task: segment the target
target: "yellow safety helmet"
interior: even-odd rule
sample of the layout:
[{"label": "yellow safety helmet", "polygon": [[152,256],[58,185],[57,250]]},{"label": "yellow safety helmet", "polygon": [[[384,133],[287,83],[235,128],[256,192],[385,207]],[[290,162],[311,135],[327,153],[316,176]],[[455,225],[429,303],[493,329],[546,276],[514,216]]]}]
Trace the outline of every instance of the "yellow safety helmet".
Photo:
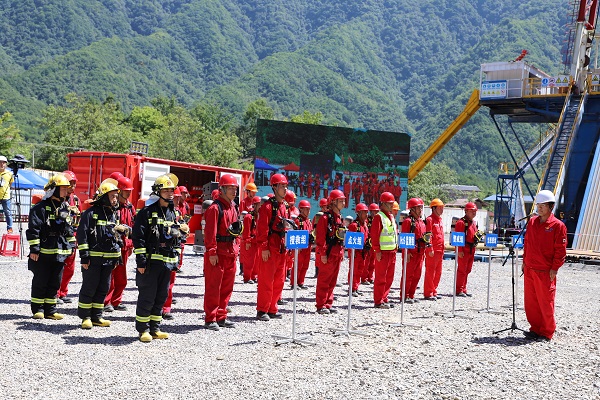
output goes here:
[{"label": "yellow safety helmet", "polygon": [[440,206],[444,206],[444,204],[442,200],[438,198],[434,198],[430,203],[430,208]]},{"label": "yellow safety helmet", "polygon": [[71,186],[69,179],[62,173],[58,173],[49,178],[49,179],[47,183],[44,187],[45,192],[46,191],[52,189],[59,186]]},{"label": "yellow safety helmet", "polygon": [[252,182],[251,182],[246,185],[245,190],[248,190],[254,192],[258,192],[258,190],[256,184]]},{"label": "yellow safety helmet", "polygon": [[397,211],[401,210],[400,209],[398,202],[394,201],[392,208],[392,210]]},{"label": "yellow safety helmet", "polygon": [[107,178],[101,183],[97,191],[97,197],[100,197],[107,193],[108,193],[112,191],[118,191],[118,181],[114,179],[110,178]]},{"label": "yellow safety helmet", "polygon": [[157,193],[164,189],[175,189],[179,181],[178,180],[177,176],[171,173],[167,173],[169,174],[164,174],[157,177],[152,187],[153,192]]}]

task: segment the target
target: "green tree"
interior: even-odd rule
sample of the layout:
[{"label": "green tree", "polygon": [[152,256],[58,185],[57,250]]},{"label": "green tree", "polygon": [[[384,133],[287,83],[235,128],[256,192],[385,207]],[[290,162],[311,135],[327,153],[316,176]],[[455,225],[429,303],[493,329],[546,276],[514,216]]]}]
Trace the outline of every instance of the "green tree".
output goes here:
[{"label": "green tree", "polygon": [[129,125],[123,123],[125,117],[119,105],[110,97],[101,103],[75,94],[70,94],[65,97],[66,106],[51,105],[45,109],[39,125],[46,131],[45,142],[52,146],[43,149],[39,161],[42,168],[57,170],[65,169],[67,165],[67,152],[78,148],[98,151],[119,152],[127,152],[132,140],[136,140],[137,136],[132,131]]},{"label": "green tree", "polygon": [[[21,138],[19,134],[19,130],[15,124],[10,123],[12,119],[12,114],[8,111],[3,113],[0,117],[0,154],[3,155],[8,156],[10,151],[14,146]],[[0,105],[4,102],[0,101]]]},{"label": "green tree", "polygon": [[446,202],[450,200],[446,191],[442,189],[442,185],[448,184],[450,185],[457,184],[458,178],[457,173],[443,163],[428,163],[425,167],[413,180],[409,185],[409,197],[419,197],[427,201],[435,198],[439,198],[443,201]]},{"label": "green tree", "polygon": [[143,107],[134,107],[127,121],[134,132],[139,132],[145,137],[158,130],[163,129],[166,124],[165,116],[156,108],[148,106]]},{"label": "green tree", "polygon": [[303,114],[292,116],[290,119],[291,122],[318,125],[322,123],[323,119],[323,114],[319,111],[313,114],[308,111],[304,111]]},{"label": "green tree", "polygon": [[249,159],[253,158],[256,153],[256,122],[258,118],[265,119],[274,119],[274,110],[268,105],[267,100],[261,98],[256,100],[248,105],[243,117],[243,122],[236,131],[237,136],[241,145],[243,158]]}]

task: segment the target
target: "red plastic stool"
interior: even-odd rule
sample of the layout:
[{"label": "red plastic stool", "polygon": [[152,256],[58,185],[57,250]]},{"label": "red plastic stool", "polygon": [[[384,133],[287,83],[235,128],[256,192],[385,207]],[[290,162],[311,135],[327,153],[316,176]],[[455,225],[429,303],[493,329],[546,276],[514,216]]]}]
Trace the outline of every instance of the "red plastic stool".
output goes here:
[{"label": "red plastic stool", "polygon": [[[4,234],[2,237],[0,247],[0,255],[5,256],[20,256],[20,235],[16,234]],[[13,242],[12,243],[12,250],[8,249],[9,243]]]}]

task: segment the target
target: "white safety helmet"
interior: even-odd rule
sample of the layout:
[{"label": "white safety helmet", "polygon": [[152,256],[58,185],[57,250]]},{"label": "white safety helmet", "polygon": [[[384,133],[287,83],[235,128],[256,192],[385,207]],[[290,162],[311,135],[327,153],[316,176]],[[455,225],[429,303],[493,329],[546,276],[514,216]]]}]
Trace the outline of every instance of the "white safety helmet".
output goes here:
[{"label": "white safety helmet", "polygon": [[536,196],[535,200],[537,204],[546,203],[554,203],[556,202],[555,197],[552,191],[548,190],[541,190]]}]

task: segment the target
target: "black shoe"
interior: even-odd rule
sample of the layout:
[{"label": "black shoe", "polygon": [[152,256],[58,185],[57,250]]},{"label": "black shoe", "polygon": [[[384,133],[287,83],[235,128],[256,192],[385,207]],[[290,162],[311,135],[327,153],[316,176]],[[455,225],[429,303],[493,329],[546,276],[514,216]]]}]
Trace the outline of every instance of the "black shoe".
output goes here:
[{"label": "black shoe", "polygon": [[281,300],[278,300],[277,305],[284,305],[288,304],[288,301],[283,299],[279,299]]},{"label": "black shoe", "polygon": [[217,321],[218,326],[220,327],[229,328],[233,328],[235,327],[235,323],[227,319],[225,319],[223,320]]},{"label": "black shoe", "polygon": [[390,307],[388,308],[393,308],[396,306],[392,303],[388,302],[384,303],[386,304]]},{"label": "black shoe", "polygon": [[166,312],[162,314],[162,318],[166,320],[173,320],[174,318],[174,317],[170,312]]},{"label": "black shoe", "polygon": [[523,333],[526,338],[533,340],[537,339],[538,336],[539,335],[534,332],[530,331],[524,331]]},{"label": "black shoe", "polygon": [[431,301],[437,301],[437,298],[433,296],[431,297],[424,297],[424,300]]},{"label": "black shoe", "polygon": [[336,287],[342,287],[342,284],[339,284],[339,283],[334,286]]},{"label": "black shoe", "polygon": [[380,309],[389,309],[390,307],[389,305],[385,303],[380,303],[382,304],[375,304],[374,307]]},{"label": "black shoe", "polygon": [[442,296],[438,294],[435,296],[437,299],[442,299]]},{"label": "black shoe", "polygon": [[459,293],[455,296],[458,297],[467,297],[467,294],[463,292]]},{"label": "black shoe", "polygon": [[304,284],[298,284],[298,288],[299,288],[303,290],[308,290],[308,287]]},{"label": "black shoe", "polygon": [[73,300],[72,299],[65,296],[60,298],[64,303],[72,303]]},{"label": "black shoe", "polygon": [[320,308],[322,309],[317,309],[317,313],[322,315],[326,315],[330,314],[330,310],[326,308]]},{"label": "black shoe", "polygon": [[271,319],[282,319],[283,317],[281,313],[277,312],[275,313],[267,313],[268,317]]},{"label": "black shoe", "polygon": [[353,297],[357,297],[361,295],[356,291],[353,291],[352,294]]},{"label": "black shoe", "polygon": [[336,309],[332,307],[330,308],[329,309],[329,313],[332,314],[338,314],[339,311]]},{"label": "black shoe", "polygon": [[468,297],[471,297],[474,296],[470,293],[465,293],[467,292],[463,293]]},{"label": "black shoe", "polygon": [[119,311],[126,311],[127,309],[127,308],[124,304],[120,304],[116,306],[113,306],[114,310]]},{"label": "black shoe", "polygon": [[262,321],[269,321],[270,319],[268,313],[259,311],[257,313],[256,319]]},{"label": "black shoe", "polygon": [[204,324],[204,328],[209,330],[218,331],[220,330],[218,323],[215,321],[211,322],[207,322]]},{"label": "black shoe", "polygon": [[112,312],[114,311],[114,307],[110,304],[109,304],[105,306],[104,307],[104,312]]},{"label": "black shoe", "polygon": [[173,304],[177,304],[177,299],[173,298],[171,302]]},{"label": "black shoe", "polygon": [[404,302],[406,303],[404,304],[413,304],[414,302],[414,300],[410,298],[406,298]]},{"label": "black shoe", "polygon": [[411,299],[413,303],[418,303],[419,301],[419,299],[415,299],[414,297]]},{"label": "black shoe", "polygon": [[174,271],[178,274],[184,274],[184,273],[182,269],[177,269]]},{"label": "black shoe", "polygon": [[250,279],[251,280],[248,280],[244,281],[244,284],[252,284],[256,283],[254,281]]}]

